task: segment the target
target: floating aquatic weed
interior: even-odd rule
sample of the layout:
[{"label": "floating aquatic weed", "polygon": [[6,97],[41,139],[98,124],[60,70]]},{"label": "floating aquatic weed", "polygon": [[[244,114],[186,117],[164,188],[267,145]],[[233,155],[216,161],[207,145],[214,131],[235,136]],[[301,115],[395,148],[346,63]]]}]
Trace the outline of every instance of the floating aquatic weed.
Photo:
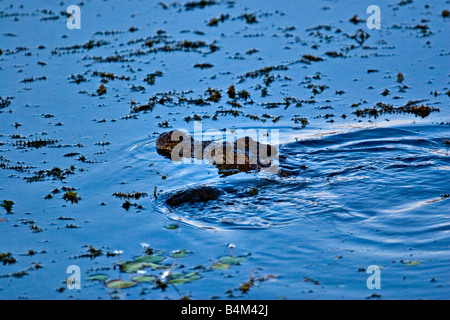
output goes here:
[{"label": "floating aquatic weed", "polygon": [[69,229],[77,229],[82,227],[78,226],[77,226],[73,224],[66,224],[66,226],[65,227]]},{"label": "floating aquatic weed", "polygon": [[128,210],[133,206],[139,210],[145,209],[144,208],[143,206],[136,203],[131,203],[130,201],[126,200],[122,205],[122,209],[123,207],[126,211],[130,211]]},{"label": "floating aquatic weed", "polygon": [[0,109],[8,107],[10,105],[11,101],[14,98],[10,97],[2,98],[0,95]]},{"label": "floating aquatic weed", "polygon": [[143,198],[148,196],[148,194],[143,192],[137,192],[127,193],[119,192],[117,193],[113,193],[113,196],[120,199],[134,199],[138,200],[142,197]]},{"label": "floating aquatic weed", "polygon": [[170,125],[168,120],[164,120],[166,121],[163,121],[159,123],[158,124],[159,127],[164,128],[169,128],[172,126]]},{"label": "floating aquatic weed", "polygon": [[329,51],[324,53],[326,54],[326,55],[332,58],[343,57],[344,57],[344,54],[340,52],[334,51]]},{"label": "floating aquatic weed", "polygon": [[53,55],[61,54],[61,52],[69,52],[74,53],[79,51],[83,49],[91,50],[95,47],[98,47],[109,44],[109,42],[102,40],[94,40],[92,39],[90,40],[84,44],[80,45],[78,44],[71,46],[62,47],[58,47],[52,50],[51,53]]},{"label": "floating aquatic weed", "polygon": [[12,273],[12,276],[16,278],[22,278],[24,276],[29,274],[25,271],[18,271],[20,272],[16,272]]},{"label": "floating aquatic weed", "polygon": [[198,68],[202,70],[204,69],[208,69],[213,67],[215,66],[209,63],[203,63],[201,64],[196,64],[195,63],[194,68]]},{"label": "floating aquatic weed", "polygon": [[246,23],[251,24],[257,23],[258,21],[255,15],[253,14],[249,14],[245,13],[238,17],[241,19],[245,20]]},{"label": "floating aquatic weed", "polygon": [[314,284],[315,285],[320,285],[320,282],[314,279],[309,277],[305,277],[304,280],[304,282],[310,282]]},{"label": "floating aquatic weed", "polygon": [[149,102],[149,103],[137,106],[136,105],[134,106],[132,105],[131,109],[133,113],[137,113],[143,111],[153,111],[154,107],[156,103],[155,101],[154,101]]},{"label": "floating aquatic weed", "polygon": [[440,112],[440,109],[423,105],[416,105],[416,101],[409,101],[406,105],[399,107],[394,107],[393,105],[387,104],[380,102],[376,104],[373,108],[357,109],[354,113],[357,117],[365,117],[367,116],[376,118],[384,114],[413,114],[422,118],[426,118],[428,116],[433,112]]},{"label": "floating aquatic weed", "polygon": [[67,202],[69,202],[69,200],[72,204],[77,203],[82,198],[77,195],[79,194],[72,191],[74,190],[70,190],[66,192],[65,193],[62,198],[63,199]]},{"label": "floating aquatic weed", "polygon": [[213,0],[201,0],[199,1],[193,1],[185,3],[184,7],[185,5],[186,10],[192,10],[198,8],[202,9],[208,6],[214,5],[218,3],[217,2]]},{"label": "floating aquatic weed", "polygon": [[346,34],[347,37],[356,41],[359,45],[363,45],[366,40],[370,37],[370,34],[361,29],[360,29],[353,35]]},{"label": "floating aquatic weed", "polygon": [[244,90],[241,90],[237,92],[238,98],[241,99],[242,99],[246,101],[250,98],[250,93],[248,91]]},{"label": "floating aquatic weed", "polygon": [[97,95],[99,96],[103,95],[107,93],[107,90],[105,86],[103,85],[105,84],[102,84],[98,87],[97,91]]},{"label": "floating aquatic weed", "polygon": [[36,225],[32,224],[31,226],[30,224],[30,229],[31,229],[33,233],[38,233],[43,231],[44,230],[40,228]]},{"label": "floating aquatic weed", "polygon": [[219,22],[223,22],[230,18],[228,14],[221,14],[220,17],[216,18],[215,17],[209,20],[210,21],[206,24],[211,27],[213,26],[217,26]]},{"label": "floating aquatic weed", "polygon": [[234,99],[235,99],[236,95],[235,85],[234,87],[234,85],[230,85],[227,91],[227,93],[229,97],[229,98]]},{"label": "floating aquatic weed", "polygon": [[41,80],[45,80],[47,79],[44,75],[43,77],[35,78],[34,77],[26,78],[20,81],[22,83],[28,83]]},{"label": "floating aquatic weed", "polygon": [[18,147],[19,148],[24,148],[28,147],[28,148],[32,147],[37,149],[47,146],[52,145],[58,142],[58,140],[48,139],[40,139],[36,138],[35,140],[30,140],[26,141],[22,140],[17,141],[14,145]]},{"label": "floating aquatic weed", "polygon": [[90,245],[87,253],[79,256],[77,257],[83,257],[81,258],[88,257],[92,259],[102,255],[103,254],[101,249],[96,249],[91,245]]},{"label": "floating aquatic weed", "polygon": [[301,61],[305,63],[310,64],[312,62],[316,62],[325,60],[323,58],[314,56],[309,54],[306,54],[302,56],[302,60]]},{"label": "floating aquatic weed", "polygon": [[40,170],[34,173],[34,176],[30,177],[25,177],[24,179],[28,182],[33,182],[42,181],[47,177],[51,178],[54,180],[58,179],[62,181],[62,180],[66,179],[69,175],[75,174],[75,166],[71,166],[71,167],[66,169],[62,169],[58,167],[54,167],[53,169],[49,170]]},{"label": "floating aquatic weed", "polygon": [[3,200],[3,201],[0,205],[2,207],[6,210],[7,213],[11,213],[12,212],[12,208],[14,204],[14,202],[10,200]]},{"label": "floating aquatic weed", "polygon": [[243,292],[243,293],[247,293],[254,284],[254,277],[255,276],[251,275],[249,281],[244,282],[239,288],[239,290]]},{"label": "floating aquatic weed", "polygon": [[210,95],[211,96],[207,99],[215,103],[219,102],[222,96],[221,95],[220,91],[215,89],[208,88],[207,91]]},{"label": "floating aquatic weed", "polygon": [[160,77],[162,76],[162,72],[160,71],[156,71],[156,72],[151,74],[147,74],[146,78],[145,78],[142,80],[150,85],[154,85],[156,77]]},{"label": "floating aquatic weed", "polygon": [[358,15],[355,14],[351,19],[348,20],[354,24],[364,23],[367,20],[361,19],[359,18]]},{"label": "floating aquatic weed", "polygon": [[249,280],[244,282],[239,288],[239,290],[243,293],[247,293],[250,289],[252,287],[255,285],[255,281],[259,281],[259,283],[261,283],[267,280],[271,279],[275,279],[276,277],[272,275],[268,275],[264,277],[258,275],[254,273],[253,269],[250,276],[249,275]]},{"label": "floating aquatic weed", "polygon": [[0,253],[0,262],[4,263],[2,264],[4,265],[9,264],[7,265],[11,265],[15,263],[16,263],[16,259],[14,258],[10,252],[6,253]]}]

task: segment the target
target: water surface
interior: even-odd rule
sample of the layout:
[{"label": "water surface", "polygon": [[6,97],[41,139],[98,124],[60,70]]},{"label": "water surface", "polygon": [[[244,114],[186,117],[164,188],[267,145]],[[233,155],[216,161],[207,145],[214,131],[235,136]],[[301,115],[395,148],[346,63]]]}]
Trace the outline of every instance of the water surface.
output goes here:
[{"label": "water surface", "polygon": [[[442,17],[442,10],[449,9],[447,1],[434,1],[430,4],[421,1],[379,2],[382,16],[381,30],[369,30],[365,23],[368,1],[238,1],[218,1],[203,8],[186,6],[186,2],[168,3],[129,1],[121,3],[85,1],[81,7],[82,19],[81,30],[67,30],[65,10],[71,3],[0,1],[0,86],[0,200],[14,201],[10,212],[0,207],[0,253],[10,253],[16,263],[0,263],[0,299],[179,299],[186,296],[195,299],[450,299],[449,212],[450,140],[449,91],[449,18]],[[160,133],[175,129],[194,130],[194,121],[201,119],[203,132],[210,129],[279,130],[281,167],[291,174],[287,177],[257,173],[243,173],[222,177],[212,164],[178,164],[156,153],[155,142]],[[109,281],[115,279],[132,280],[138,273],[119,272],[120,261],[130,261],[143,254],[142,243],[147,243],[157,255],[165,257],[161,265],[173,266],[172,272],[196,273],[199,279],[185,283],[170,285],[164,290],[146,282],[120,291],[107,288],[104,281],[90,281],[89,276],[101,274]],[[207,184],[227,191],[219,200],[170,208],[164,201],[176,191]],[[81,271],[81,290],[66,289],[67,266],[78,265]],[[381,290],[368,290],[366,269],[373,264],[381,267]],[[250,99],[236,99],[233,107],[227,93],[229,86],[250,92]],[[239,264],[216,270],[220,256],[242,257]],[[208,88],[221,91],[220,102],[209,101]],[[146,193],[138,199],[119,199],[117,193]],[[431,112],[425,115],[408,112],[410,106],[423,106]],[[164,269],[145,268],[146,275],[162,276]],[[74,204],[62,198],[70,190],[77,195]],[[354,40],[362,32],[370,37],[363,42]],[[186,250],[186,258],[173,255],[175,250]],[[216,26],[209,26],[211,19],[223,16]],[[241,286],[252,279],[253,284],[248,291]],[[146,112],[132,109],[149,104]]]}]

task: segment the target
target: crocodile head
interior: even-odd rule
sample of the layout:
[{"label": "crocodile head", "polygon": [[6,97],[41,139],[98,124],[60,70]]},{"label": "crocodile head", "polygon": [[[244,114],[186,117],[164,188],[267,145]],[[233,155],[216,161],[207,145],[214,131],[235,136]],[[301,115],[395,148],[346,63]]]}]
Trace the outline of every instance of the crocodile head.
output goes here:
[{"label": "crocodile head", "polygon": [[156,147],[158,150],[160,152],[169,154],[173,149],[176,146],[181,142],[186,143],[191,143],[193,139],[190,136],[183,132],[179,130],[172,130],[174,131],[167,132],[160,134],[156,141]]}]

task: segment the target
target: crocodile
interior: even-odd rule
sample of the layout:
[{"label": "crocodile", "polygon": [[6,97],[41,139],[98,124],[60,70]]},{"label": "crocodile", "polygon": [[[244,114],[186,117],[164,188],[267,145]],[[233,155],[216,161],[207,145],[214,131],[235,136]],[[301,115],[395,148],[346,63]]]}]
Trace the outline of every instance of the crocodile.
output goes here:
[{"label": "crocodile", "polygon": [[194,158],[200,160],[207,160],[217,167],[221,176],[226,176],[241,172],[259,171],[264,170],[282,175],[287,175],[284,171],[278,170],[278,166],[273,164],[278,155],[277,149],[269,144],[260,143],[247,136],[237,139],[235,143],[210,141],[196,141],[190,136],[179,130],[174,130],[160,134],[156,141],[156,146],[158,153],[175,161],[179,161],[183,158]]},{"label": "crocodile", "polygon": [[[284,159],[285,157],[279,156],[277,149],[269,144],[260,143],[247,136],[238,139],[232,144],[228,142],[204,141],[196,141],[190,135],[178,130],[174,130],[160,134],[156,141],[157,152],[162,155],[174,161],[179,161],[183,158],[193,158],[201,160],[207,160],[217,167],[222,177],[242,172],[254,172],[265,170],[275,173],[281,176],[288,176],[288,173],[279,169],[277,165],[273,165],[273,161],[278,157]],[[225,192],[215,187],[205,186],[196,187],[178,192],[165,201],[172,207],[187,203],[205,202],[218,199]]]}]

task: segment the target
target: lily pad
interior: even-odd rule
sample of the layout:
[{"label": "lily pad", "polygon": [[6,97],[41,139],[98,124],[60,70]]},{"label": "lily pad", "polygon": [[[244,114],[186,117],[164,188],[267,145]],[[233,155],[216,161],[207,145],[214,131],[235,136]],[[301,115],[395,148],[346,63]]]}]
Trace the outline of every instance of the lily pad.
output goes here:
[{"label": "lily pad", "polygon": [[179,250],[171,252],[169,255],[169,257],[174,258],[184,258],[188,256],[188,252],[187,251],[183,249],[184,250]]},{"label": "lily pad", "polygon": [[154,263],[158,264],[164,260],[165,258],[164,256],[154,255],[143,255],[145,256],[141,256],[134,259],[137,262],[145,262]]},{"label": "lily pad", "polygon": [[168,279],[168,283],[171,284],[182,284],[190,282],[201,279],[201,277],[197,272],[187,273],[178,272],[174,272],[169,275]]},{"label": "lily pad", "polygon": [[121,265],[121,270],[128,273],[134,273],[138,271],[139,270],[143,270],[141,269],[145,268],[145,263],[141,262],[127,262]]},{"label": "lily pad", "polygon": [[86,278],[87,280],[94,281],[98,281],[102,282],[107,280],[108,278],[108,276],[104,274],[95,274],[93,275],[92,275]]},{"label": "lily pad", "polygon": [[128,281],[117,279],[115,280],[113,280],[109,281],[105,284],[107,288],[112,289],[123,289],[133,287],[137,285],[137,282],[132,281]]},{"label": "lily pad", "polygon": [[140,283],[148,282],[146,283],[152,283],[156,281],[157,277],[153,275],[143,275],[145,276],[140,276],[132,277],[132,281]]},{"label": "lily pad", "polygon": [[146,267],[149,267],[154,270],[169,269],[170,267],[170,265],[164,265],[153,263],[145,263]]},{"label": "lily pad", "polygon": [[421,261],[417,260],[411,260],[413,261],[408,261],[403,263],[404,265],[411,266],[421,265],[422,263]]},{"label": "lily pad", "polygon": [[217,270],[222,270],[230,268],[230,264],[222,263],[217,263],[213,264],[211,268]]},{"label": "lily pad", "polygon": [[154,270],[165,269],[169,268],[169,266],[148,262],[127,262],[121,265],[121,270],[127,273],[134,273],[147,267],[148,267]]},{"label": "lily pad", "polygon": [[218,262],[221,264],[227,264],[234,265],[239,264],[247,259],[246,258],[246,257],[241,256],[237,257],[231,256],[224,256],[220,258],[219,257]]}]

